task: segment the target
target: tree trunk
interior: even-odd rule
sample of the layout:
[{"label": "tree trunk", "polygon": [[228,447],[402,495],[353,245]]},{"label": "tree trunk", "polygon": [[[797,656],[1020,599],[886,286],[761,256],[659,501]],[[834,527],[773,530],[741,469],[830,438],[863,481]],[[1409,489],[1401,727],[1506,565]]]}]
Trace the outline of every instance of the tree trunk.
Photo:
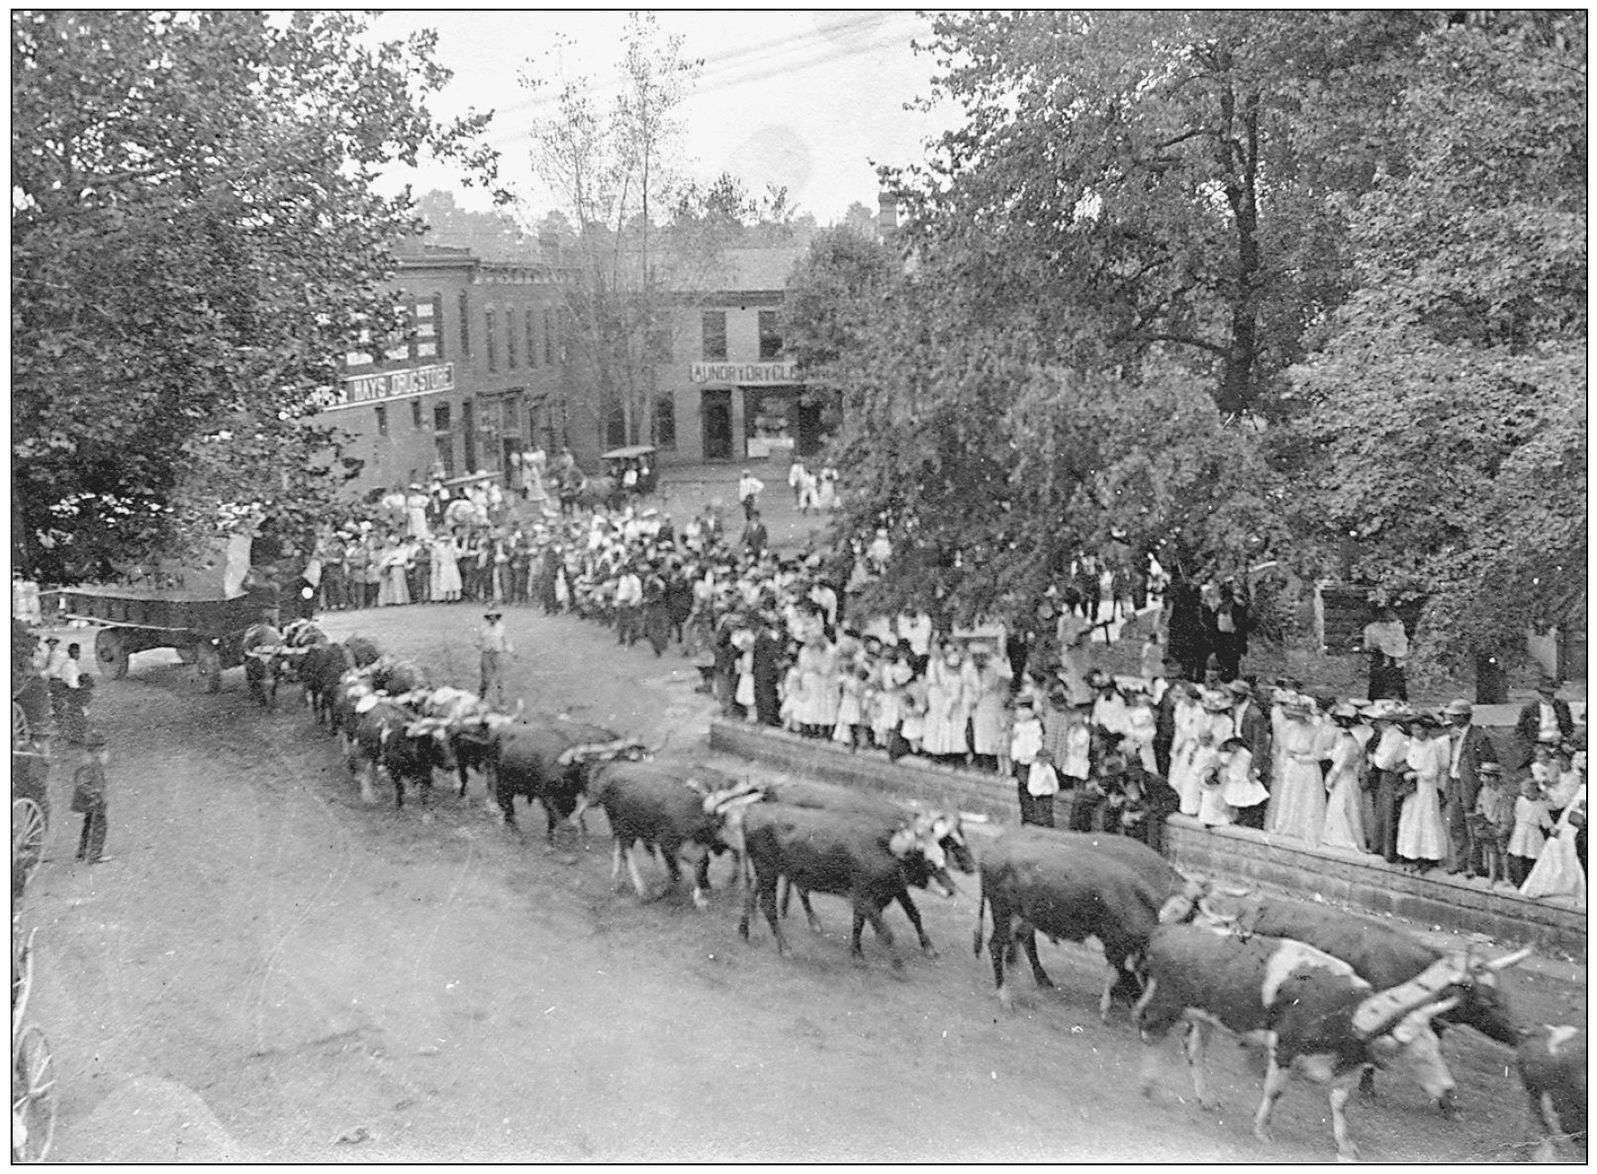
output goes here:
[{"label": "tree trunk", "polygon": [[1506,672],[1500,658],[1492,653],[1477,652],[1475,659],[1476,695],[1474,703],[1484,705],[1499,705],[1507,702],[1507,693]]},{"label": "tree trunk", "polygon": [[[1246,410],[1253,400],[1252,374],[1258,347],[1258,303],[1256,283],[1260,269],[1256,194],[1257,174],[1259,98],[1257,93],[1246,95],[1240,120],[1234,120],[1234,98],[1228,86],[1222,93],[1221,102],[1226,133],[1222,138],[1222,151],[1226,152],[1232,171],[1226,185],[1226,196],[1234,214],[1237,242],[1235,287],[1232,293],[1231,327],[1224,372],[1216,404],[1223,413],[1234,414]],[[1241,142],[1237,141],[1232,129],[1241,129]]]}]

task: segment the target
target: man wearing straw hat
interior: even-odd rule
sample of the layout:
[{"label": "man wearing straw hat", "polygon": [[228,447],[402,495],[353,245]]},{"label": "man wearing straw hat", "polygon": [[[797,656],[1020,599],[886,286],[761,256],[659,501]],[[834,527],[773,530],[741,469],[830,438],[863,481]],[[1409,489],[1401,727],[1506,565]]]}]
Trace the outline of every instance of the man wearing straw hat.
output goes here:
[{"label": "man wearing straw hat", "polygon": [[1370,721],[1375,731],[1369,758],[1371,769],[1377,772],[1373,822],[1366,835],[1368,847],[1390,863],[1398,863],[1396,841],[1400,794],[1410,741],[1404,724],[1414,716],[1405,703],[1395,698],[1376,699],[1362,714]]},{"label": "man wearing straw hat", "polygon": [[485,624],[479,631],[476,642],[480,652],[480,678],[479,697],[502,708],[505,702],[503,675],[505,659],[513,654],[513,648],[503,624],[503,613],[496,609],[490,609],[484,614]]}]

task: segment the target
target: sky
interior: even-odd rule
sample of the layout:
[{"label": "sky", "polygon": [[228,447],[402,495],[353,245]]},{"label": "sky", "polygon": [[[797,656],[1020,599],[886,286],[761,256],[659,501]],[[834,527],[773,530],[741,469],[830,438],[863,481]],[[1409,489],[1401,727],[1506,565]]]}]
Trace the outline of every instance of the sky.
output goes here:
[{"label": "sky", "polygon": [[[699,79],[681,112],[685,171],[704,183],[729,170],[755,195],[771,184],[787,186],[789,201],[824,225],[840,221],[851,202],[876,209],[877,183],[871,162],[904,165],[925,159],[924,143],[955,124],[948,104],[930,113],[908,112],[904,104],[930,95],[935,60],[910,48],[913,39],[929,39],[929,20],[910,11],[655,11],[662,34],[683,36],[682,56],[704,60]],[[625,11],[397,11],[375,17],[371,32],[385,41],[428,27],[438,32],[437,59],[456,76],[432,104],[435,114],[452,117],[469,107],[496,112],[487,140],[501,151],[501,180],[523,198],[523,211],[535,219],[555,207],[554,197],[535,178],[527,161],[527,137],[533,120],[551,115],[562,78],[550,68],[551,52],[563,36],[558,63],[568,78],[587,77],[607,108],[617,80]],[[480,191],[463,188],[449,169],[432,166],[394,173],[420,193],[436,187],[451,190],[462,207],[485,211],[490,203]],[[535,93],[517,81],[529,62],[550,83]]]}]

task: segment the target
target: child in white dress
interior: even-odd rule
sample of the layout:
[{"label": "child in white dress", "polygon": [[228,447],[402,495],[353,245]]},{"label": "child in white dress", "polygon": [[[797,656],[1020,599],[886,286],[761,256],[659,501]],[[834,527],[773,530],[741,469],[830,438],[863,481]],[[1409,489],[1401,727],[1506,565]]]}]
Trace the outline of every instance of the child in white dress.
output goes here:
[{"label": "child in white dress", "polygon": [[1520,795],[1514,806],[1514,826],[1508,844],[1507,852],[1510,880],[1517,887],[1523,886],[1542,852],[1545,841],[1545,833],[1554,827],[1546,798],[1537,779],[1532,776],[1523,779]]}]

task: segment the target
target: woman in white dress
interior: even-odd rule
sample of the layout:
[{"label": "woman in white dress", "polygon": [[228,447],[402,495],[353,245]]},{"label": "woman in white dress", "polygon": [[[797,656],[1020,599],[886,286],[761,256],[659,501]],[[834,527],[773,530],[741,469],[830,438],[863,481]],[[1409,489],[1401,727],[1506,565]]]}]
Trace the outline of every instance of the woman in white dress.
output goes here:
[{"label": "woman in white dress", "polygon": [[462,582],[458,567],[458,558],[460,551],[458,540],[454,534],[441,534],[433,540],[430,570],[430,596],[434,601],[458,602],[461,596]]},{"label": "woman in white dress", "polygon": [[836,651],[820,631],[812,630],[807,636],[798,656],[796,666],[801,677],[800,696],[795,703],[795,718],[803,732],[813,737],[830,737],[836,724],[839,699]]},{"label": "woman in white dress", "polygon": [[899,749],[893,742],[904,716],[904,688],[912,677],[912,671],[902,662],[897,648],[888,648],[876,671],[877,700],[872,727],[877,747],[888,750],[895,758]]},{"label": "woman in white dress", "polygon": [[1522,895],[1531,898],[1566,896],[1574,899],[1576,909],[1584,910],[1586,906],[1586,875],[1576,852],[1576,837],[1586,818],[1586,786],[1581,782],[1563,809],[1554,828],[1553,835],[1543,844],[1540,855],[1520,890]]},{"label": "woman in white dress", "polygon": [[984,761],[979,764],[989,769],[1006,769],[1009,737],[1006,704],[1013,674],[1007,659],[1000,651],[995,655],[992,646],[982,643],[974,643],[970,650],[972,666],[975,679],[975,697],[970,712],[972,752]]},{"label": "woman in white dress", "polygon": [[1326,795],[1320,764],[1320,730],[1311,713],[1312,702],[1306,697],[1289,695],[1282,704],[1283,721],[1281,737],[1283,761],[1283,771],[1273,791],[1276,803],[1272,833],[1315,843],[1319,841],[1325,817]]},{"label": "woman in white dress", "polygon": [[838,476],[837,470],[830,466],[825,466],[820,473],[817,501],[817,505],[820,510],[830,512],[836,509],[838,505],[838,494],[837,490]]},{"label": "woman in white dress", "polygon": [[411,603],[405,575],[407,559],[407,550],[403,544],[391,540],[385,547],[379,562],[381,575],[378,600],[379,606],[404,605]]},{"label": "woman in white dress", "polygon": [[[1196,782],[1198,797],[1197,818],[1208,828],[1233,823],[1234,813],[1223,797],[1224,781],[1220,748],[1230,738],[1228,718],[1223,723],[1216,718],[1224,718],[1223,705],[1229,703],[1229,696],[1222,691],[1207,691],[1202,699],[1203,714],[1198,726],[1189,769]],[[1221,730],[1227,731],[1224,737],[1216,737]]]},{"label": "woman in white dress", "polygon": [[1441,797],[1451,765],[1451,746],[1448,738],[1435,736],[1441,724],[1430,714],[1422,714],[1413,721],[1405,778],[1415,789],[1402,801],[1397,831],[1397,855],[1419,870],[1440,864],[1447,851],[1447,837],[1441,814]]},{"label": "woman in white dress", "polygon": [[929,755],[965,757],[969,750],[965,728],[968,718],[967,679],[963,657],[956,648],[947,648],[943,653],[932,658],[927,669],[926,715],[922,743],[923,752]]},{"label": "woman in white dress", "polygon": [[1345,702],[1334,707],[1330,715],[1335,731],[1330,750],[1330,770],[1326,777],[1327,809],[1320,842],[1325,846],[1365,852],[1365,844],[1360,767],[1364,756],[1364,747],[1353,730],[1359,718],[1357,707]]},{"label": "woman in white dress", "polygon": [[1198,687],[1190,683],[1182,683],[1171,687],[1183,690],[1176,703],[1173,716],[1174,730],[1172,745],[1169,786],[1178,794],[1180,813],[1196,817],[1199,811],[1202,789],[1202,779],[1195,774],[1193,768],[1193,757],[1198,745],[1199,731],[1206,723],[1206,716],[1199,700]]}]

